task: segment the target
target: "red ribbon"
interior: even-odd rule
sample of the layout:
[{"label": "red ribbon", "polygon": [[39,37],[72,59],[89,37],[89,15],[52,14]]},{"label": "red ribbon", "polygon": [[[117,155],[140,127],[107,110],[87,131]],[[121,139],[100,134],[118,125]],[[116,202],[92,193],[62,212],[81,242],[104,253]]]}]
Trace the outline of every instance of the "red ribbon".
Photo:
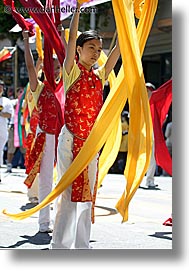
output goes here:
[{"label": "red ribbon", "polygon": [[[37,24],[38,24],[44,35],[47,39],[51,45],[51,46],[55,51],[58,57],[60,63],[63,64],[63,63],[65,56],[65,49],[59,34],[54,23],[52,21],[41,2],[37,0],[19,0],[22,5],[27,8],[30,8],[29,14],[30,14]],[[36,8],[34,12],[32,12],[32,8]]]},{"label": "red ribbon", "polygon": [[158,88],[157,90],[152,93],[150,100],[150,105],[152,117],[153,127],[154,132],[155,154],[156,163],[170,175],[172,175],[172,159],[167,148],[163,134],[162,127],[165,120],[171,104],[172,100],[172,79],[171,79]]}]

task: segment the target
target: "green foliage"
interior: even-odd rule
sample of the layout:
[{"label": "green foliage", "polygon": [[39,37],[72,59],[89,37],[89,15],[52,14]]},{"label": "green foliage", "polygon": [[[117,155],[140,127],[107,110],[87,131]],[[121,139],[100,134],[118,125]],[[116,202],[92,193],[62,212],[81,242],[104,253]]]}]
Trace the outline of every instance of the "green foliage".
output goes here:
[{"label": "green foliage", "polygon": [[[21,37],[21,33],[11,33],[8,31],[16,25],[16,21],[15,21],[10,13],[11,12],[6,9],[8,8],[4,6],[3,1],[1,1],[0,4],[0,39],[6,38],[6,37],[13,41],[11,42],[14,44],[18,37]],[[19,1],[17,0],[15,0],[15,7],[21,7],[21,5]],[[29,17],[28,16],[27,14],[23,14],[21,15]]]},{"label": "green foliage", "polygon": [[8,14],[4,12],[4,9],[5,7],[1,1],[0,4],[0,33],[5,33],[9,31],[9,29],[11,29],[15,24],[15,20],[13,19],[11,14]]},{"label": "green foliage", "polygon": [[97,6],[98,10],[97,18],[96,19],[98,23],[99,17],[103,15],[103,17],[102,28],[104,25],[104,27],[108,26],[109,20],[110,20],[109,13],[110,8],[111,10],[113,9],[112,6],[112,2],[111,1],[104,3]]},{"label": "green foliage", "polygon": [[[101,4],[97,5],[96,8],[95,18],[96,22],[96,30],[98,30],[97,28],[99,19],[101,15],[102,16],[103,14],[103,19],[102,26],[100,27],[107,26],[109,22],[109,14],[108,14],[110,9],[112,9],[112,5],[111,1]],[[82,13],[80,17],[80,29],[83,31],[89,29],[90,29],[90,13]]]}]

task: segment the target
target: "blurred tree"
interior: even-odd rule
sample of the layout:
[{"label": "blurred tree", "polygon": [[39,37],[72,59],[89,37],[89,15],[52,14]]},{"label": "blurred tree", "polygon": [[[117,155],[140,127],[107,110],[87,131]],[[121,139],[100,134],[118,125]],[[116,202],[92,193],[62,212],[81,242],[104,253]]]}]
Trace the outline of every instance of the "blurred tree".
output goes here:
[{"label": "blurred tree", "polygon": [[[106,27],[108,24],[110,19],[109,14],[109,10],[112,9],[112,5],[111,1],[100,4],[96,6],[97,11],[95,15],[96,30],[98,30],[98,22],[100,17],[103,13],[103,22],[101,22],[101,27]],[[90,29],[90,13],[82,13],[80,17],[80,29],[83,31],[89,29]]]},{"label": "blurred tree", "polygon": [[[0,3],[0,40],[5,38],[9,38],[11,40],[13,45],[14,45],[16,41],[20,36],[22,39],[22,35],[21,32],[17,33],[12,33],[14,32],[9,33],[9,30],[13,28],[16,24],[16,22],[12,16],[11,13],[7,12],[7,10],[3,3],[3,1],[1,0]],[[21,2],[20,4],[19,0],[14,0],[15,7],[17,8],[22,7]],[[26,11],[25,13],[23,8],[22,12],[19,12],[26,18],[30,17],[29,16],[29,15]],[[46,1],[47,0],[41,0],[41,3],[44,5]]]},{"label": "blurred tree", "polygon": [[[7,12],[7,10],[3,3],[3,1],[1,1],[0,4],[0,39],[7,38],[9,38],[12,42],[13,45],[19,36],[20,37],[21,37],[21,33],[9,33],[9,30],[15,26],[16,25],[16,21],[13,18],[10,12]],[[15,7],[20,7],[22,6],[18,0],[15,0]],[[21,14],[25,17],[26,17],[30,16],[26,13],[23,13]]]}]

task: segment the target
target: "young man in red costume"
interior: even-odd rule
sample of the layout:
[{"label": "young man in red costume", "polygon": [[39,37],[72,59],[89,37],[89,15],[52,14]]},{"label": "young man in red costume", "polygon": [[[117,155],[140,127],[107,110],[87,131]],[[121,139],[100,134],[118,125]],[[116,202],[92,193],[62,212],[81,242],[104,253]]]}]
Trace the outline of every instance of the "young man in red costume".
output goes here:
[{"label": "young man in red costume", "polygon": [[[32,55],[29,44],[29,36],[28,31],[23,31],[23,37],[25,49],[25,59],[29,77],[29,83],[33,98],[34,99],[38,114],[38,125],[37,125],[35,142],[29,157],[27,160],[27,167],[26,171],[28,175],[24,183],[29,187],[31,186],[38,172],[39,172],[39,202],[43,201],[48,194],[52,191],[53,177],[53,172],[55,157],[55,146],[56,141],[55,137],[57,133],[58,121],[58,117],[59,103],[57,98],[55,94],[57,89],[58,89],[63,85],[62,80],[60,77],[61,66],[56,56],[53,56],[54,64],[54,79],[56,83],[56,87],[55,92],[52,88],[47,81],[42,82],[38,80],[38,78],[34,64]],[[52,232],[50,214],[50,205],[48,205],[39,212],[39,231],[48,233]]]},{"label": "young man in red costume", "polygon": [[[102,40],[99,36],[96,31],[88,31],[84,32],[77,38],[77,33],[78,29],[80,4],[77,2],[77,9],[72,18],[66,56],[63,68],[64,90],[66,95],[65,104],[65,114],[64,112],[65,123],[59,136],[57,164],[58,172],[58,178],[60,179],[79,152],[90,133],[103,104],[103,86],[109,74],[114,67],[120,55],[120,51],[118,42],[109,55],[107,62],[103,66],[96,70],[93,69],[93,65],[96,63],[100,56],[102,48]],[[86,249],[90,248],[89,244],[91,228],[91,221],[94,222],[92,212],[95,200],[96,194],[98,170],[98,154],[93,160],[65,191],[61,195],[55,221],[51,246],[52,249],[68,249],[72,248],[79,249]],[[75,53],[77,54],[76,60]]]}]

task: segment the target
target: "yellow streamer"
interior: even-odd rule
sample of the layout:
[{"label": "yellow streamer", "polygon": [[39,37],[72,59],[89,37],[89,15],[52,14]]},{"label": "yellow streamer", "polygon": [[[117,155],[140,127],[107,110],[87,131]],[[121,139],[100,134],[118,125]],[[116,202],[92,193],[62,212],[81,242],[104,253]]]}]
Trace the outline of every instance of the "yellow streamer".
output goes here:
[{"label": "yellow streamer", "polygon": [[152,126],[151,117],[143,73],[141,60],[141,56],[152,25],[158,1],[146,0],[144,4],[136,32],[133,8],[130,1],[123,1],[119,0],[117,1],[113,1],[114,10],[119,37],[119,41],[122,40],[120,44],[126,83],[127,83],[130,115],[130,120],[128,140],[128,152],[126,168],[124,173],[127,181],[126,189],[116,206],[117,209],[123,217],[123,222],[128,220],[128,207],[131,200],[142,180],[147,170],[150,161],[152,141]]},{"label": "yellow streamer", "polygon": [[[113,82],[111,90],[99,114],[92,130],[83,147],[78,155],[72,163],[55,188],[39,205],[27,211],[16,214],[9,214],[4,209],[3,213],[12,218],[21,220],[32,215],[51,202],[64,191],[90,162],[99,150],[104,146],[101,162],[101,167],[107,164],[106,159],[107,153],[111,152],[113,159],[118,151],[119,138],[120,130],[119,132],[120,115],[127,99],[129,99],[130,115],[130,125],[128,139],[128,154],[127,163],[125,171],[125,176],[127,181],[126,188],[122,196],[116,206],[122,217],[124,222],[128,220],[128,209],[129,203],[137,189],[147,169],[150,160],[152,139],[151,138],[152,130],[151,117],[141,61],[141,57],[153,20],[157,6],[158,0],[146,0],[142,10],[139,22],[136,30],[134,15],[133,0],[112,0],[118,33],[119,40],[123,64],[117,77]],[[107,143],[112,144],[116,140],[117,144],[113,151],[106,148]],[[107,170],[106,167],[100,175],[102,179]]]},{"label": "yellow streamer", "polygon": [[43,59],[43,53],[42,42],[42,38],[41,31],[38,25],[37,24],[35,28],[36,30],[36,49],[38,54],[38,58],[39,57]]},{"label": "yellow streamer", "polygon": [[86,3],[91,1],[89,0],[79,0],[77,1],[81,4]]},{"label": "yellow streamer", "polygon": [[[137,29],[137,33],[139,44],[140,55],[142,56],[146,41],[148,35],[150,31],[155,13],[157,6],[157,2],[156,0],[153,4],[155,5],[149,5],[147,1],[146,0],[146,5],[144,9],[143,10],[143,15],[141,16],[142,9],[145,1],[141,0],[135,0],[137,1],[132,1],[134,2],[134,6],[135,14],[136,16],[137,9],[139,9],[141,18],[138,24]],[[107,173],[109,169],[114,162],[118,153],[121,136],[121,130],[117,130],[117,136],[112,134],[112,135],[108,140],[105,146],[107,146],[106,151],[105,153],[105,148],[104,148],[100,158],[99,165],[100,170],[99,173],[99,182],[98,186],[99,188],[102,181]],[[116,133],[116,126],[117,128],[120,122],[120,118],[116,125],[115,124],[114,133]],[[132,28],[130,26],[130,30],[133,29],[135,33],[135,24],[133,21]],[[133,106],[135,109],[135,104],[133,99],[132,104],[133,102]],[[131,153],[132,157],[134,157],[132,153],[132,148],[130,148]],[[129,136],[132,136],[131,130]],[[152,140],[148,141],[150,145]],[[139,181],[136,187],[140,185]],[[120,25],[120,21],[116,24]],[[133,11],[131,15],[133,18]],[[118,17],[115,18],[119,18],[120,14]],[[147,104],[148,106],[148,102],[147,100]]]},{"label": "yellow streamer", "polygon": [[145,0],[135,0],[133,1],[134,3],[134,10],[135,16],[139,19],[140,18],[144,3],[145,3]]}]

